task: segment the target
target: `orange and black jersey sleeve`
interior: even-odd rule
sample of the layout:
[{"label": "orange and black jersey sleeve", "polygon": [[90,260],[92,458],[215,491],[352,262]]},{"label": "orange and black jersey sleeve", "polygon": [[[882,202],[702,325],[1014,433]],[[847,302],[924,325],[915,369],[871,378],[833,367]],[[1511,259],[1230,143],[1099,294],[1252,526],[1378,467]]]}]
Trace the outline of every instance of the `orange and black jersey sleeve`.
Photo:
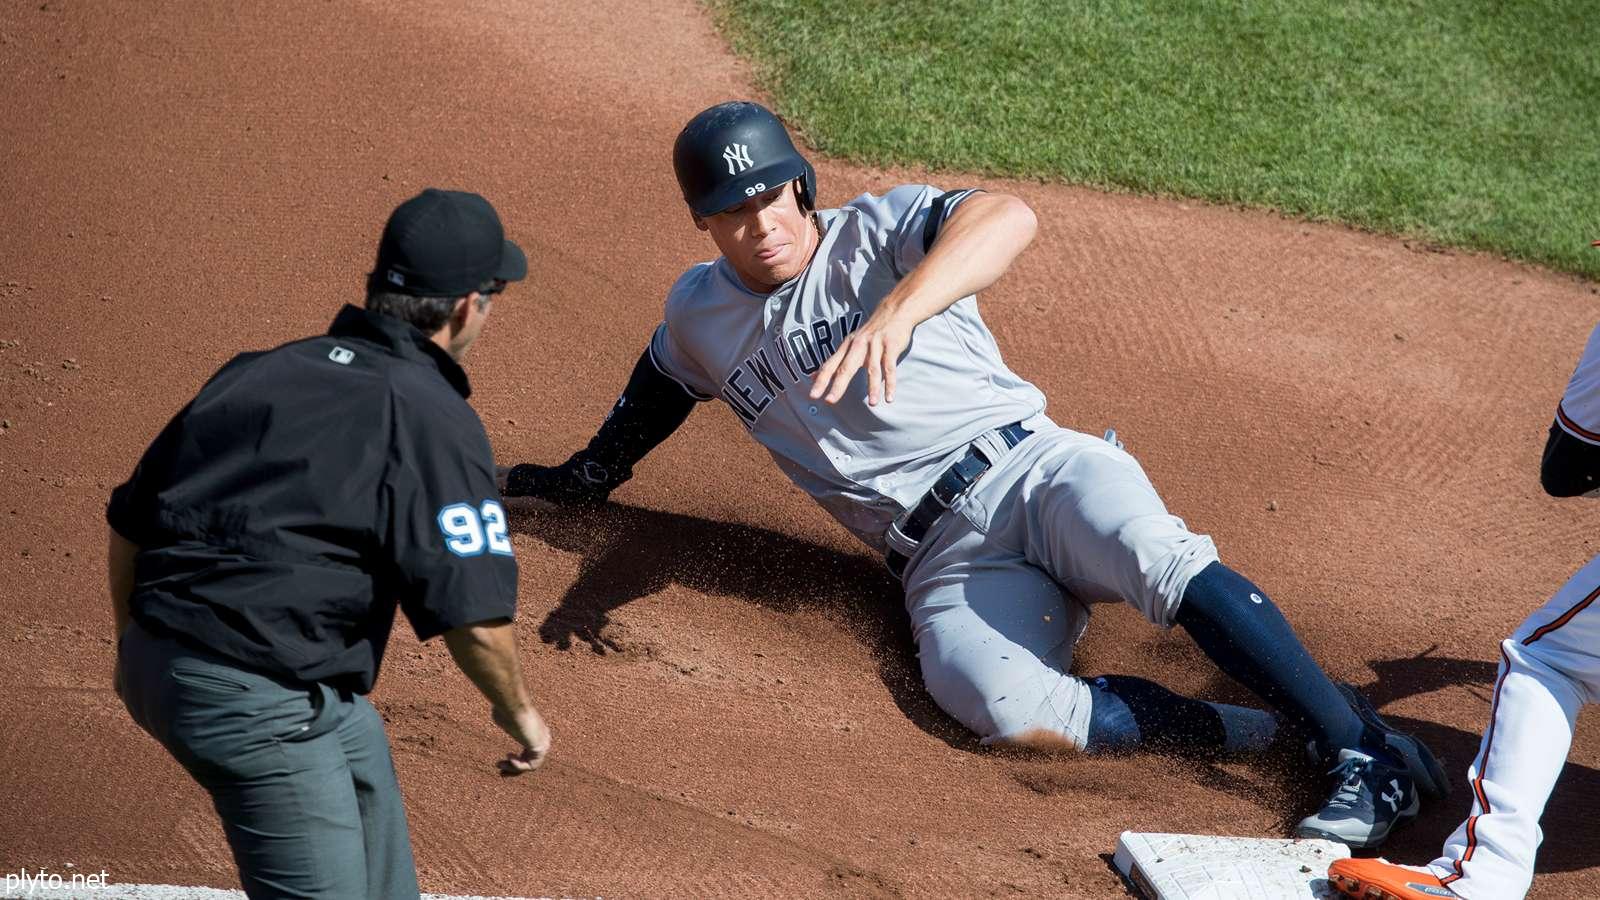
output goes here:
[{"label": "orange and black jersey sleeve", "polygon": [[1545,490],[1553,496],[1567,497],[1590,493],[1600,487],[1600,325],[1592,331],[1556,410],[1555,419],[1551,426],[1541,464],[1541,482]]}]

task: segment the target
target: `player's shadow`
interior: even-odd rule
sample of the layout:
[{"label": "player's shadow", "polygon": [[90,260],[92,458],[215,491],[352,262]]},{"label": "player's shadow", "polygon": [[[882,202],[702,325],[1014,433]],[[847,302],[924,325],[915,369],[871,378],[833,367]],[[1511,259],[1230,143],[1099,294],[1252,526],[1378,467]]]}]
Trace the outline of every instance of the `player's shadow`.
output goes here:
[{"label": "player's shadow", "polygon": [[601,655],[629,651],[628,641],[609,630],[611,611],[676,583],[706,594],[734,597],[781,613],[816,610],[837,618],[871,650],[881,678],[901,712],[924,731],[962,749],[977,749],[977,739],[939,709],[923,689],[900,587],[880,561],[867,555],[847,553],[775,531],[611,502],[590,511],[557,510],[539,503],[520,501],[508,505],[512,529],[563,551],[582,554],[578,576],[538,628],[542,640],[564,650],[580,644]]},{"label": "player's shadow", "polygon": [[[1395,834],[1383,847],[1382,854],[1391,859],[1420,863],[1435,859],[1444,841],[1470,811],[1472,799],[1466,771],[1479,749],[1482,727],[1488,724],[1491,696],[1498,670],[1494,661],[1435,656],[1432,648],[1412,657],[1368,661],[1376,680],[1355,686],[1380,708],[1397,700],[1450,687],[1465,686],[1479,702],[1472,719],[1481,730],[1468,731],[1438,723],[1385,714],[1386,720],[1428,743],[1450,775],[1453,791],[1449,798],[1424,812],[1413,824]],[[1600,806],[1600,770],[1569,761],[1560,777],[1541,822],[1546,839],[1538,852],[1536,872],[1564,872],[1600,866],[1600,844],[1593,835],[1593,810]]]}]

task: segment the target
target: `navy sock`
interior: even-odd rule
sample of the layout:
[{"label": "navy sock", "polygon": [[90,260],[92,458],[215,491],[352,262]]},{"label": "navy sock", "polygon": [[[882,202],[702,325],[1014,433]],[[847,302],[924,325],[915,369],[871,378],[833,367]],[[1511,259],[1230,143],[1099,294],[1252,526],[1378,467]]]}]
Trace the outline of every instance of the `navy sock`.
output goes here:
[{"label": "navy sock", "polygon": [[1093,754],[1146,750],[1206,756],[1222,753],[1257,752],[1268,749],[1279,727],[1276,717],[1265,711],[1199,700],[1179,695],[1154,682],[1131,676],[1110,675],[1088,680],[1093,702],[1085,751]]},{"label": "navy sock", "polygon": [[1303,646],[1285,618],[1268,597],[1249,580],[1216,561],[1189,581],[1175,620],[1222,671],[1262,698],[1290,724],[1300,729],[1316,742],[1316,753],[1329,760],[1342,748],[1359,749],[1371,755],[1384,755],[1380,736],[1368,735],[1362,721]]}]

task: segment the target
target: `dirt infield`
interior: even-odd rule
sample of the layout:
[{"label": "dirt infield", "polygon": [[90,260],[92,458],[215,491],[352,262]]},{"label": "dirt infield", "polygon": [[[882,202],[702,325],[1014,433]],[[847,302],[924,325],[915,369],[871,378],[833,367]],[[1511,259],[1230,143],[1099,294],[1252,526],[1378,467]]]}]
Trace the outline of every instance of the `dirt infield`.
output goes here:
[{"label": "dirt infield", "polygon": [[[234,886],[231,860],[205,796],[125,715],[108,687],[113,645],[103,584],[103,501],[161,425],[225,358],[324,329],[341,302],[356,301],[382,219],[395,203],[428,184],[478,190],[496,202],[534,271],[502,301],[468,364],[476,404],[503,459],[558,461],[590,435],[647,339],[673,275],[713,251],[680,204],[667,159],[676,128],[699,108],[753,89],[693,2],[565,4],[521,0],[81,4],[31,0],[0,7],[0,374],[0,803],[0,868],[105,868],[115,880]],[[1277,835],[1314,803],[1302,776],[1257,763],[1181,766],[1165,759],[1004,758],[981,750],[923,696],[898,595],[881,566],[780,477],[725,409],[706,407],[644,463],[610,508],[584,518],[526,514],[517,523],[524,659],[556,738],[552,761],[536,776],[503,782],[491,764],[508,746],[442,648],[397,635],[374,699],[387,718],[426,891],[633,896],[946,895],[1120,896],[1105,860],[1121,829]],[[1027,198],[1042,220],[1041,238],[982,307],[1013,368],[1041,385],[1059,422],[1089,431],[1115,425],[1177,512],[1276,597],[1319,659],[1448,756],[1458,796],[1393,839],[1390,857],[1426,860],[1466,810],[1465,770],[1485,720],[1497,642],[1593,554],[1594,505],[1545,499],[1536,478],[1546,425],[1600,304],[1595,285],[1501,262],[1257,214],[1039,185],[987,183]],[[1547,819],[1536,898],[1600,895],[1600,733],[1584,726]],[[1213,697],[1240,699],[1181,634],[1156,633],[1125,608],[1099,607],[1080,655],[1080,671],[1137,673]],[[824,205],[927,174],[855,170],[823,160],[818,166]]]}]

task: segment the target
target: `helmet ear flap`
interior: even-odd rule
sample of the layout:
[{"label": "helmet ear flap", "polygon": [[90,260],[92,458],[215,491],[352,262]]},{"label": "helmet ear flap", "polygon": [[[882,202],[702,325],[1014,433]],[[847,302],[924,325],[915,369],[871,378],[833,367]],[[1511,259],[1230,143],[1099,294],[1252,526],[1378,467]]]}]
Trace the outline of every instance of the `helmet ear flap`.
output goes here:
[{"label": "helmet ear flap", "polygon": [[799,199],[806,211],[812,211],[816,209],[816,175],[813,166],[807,161],[802,158],[803,173],[800,179],[801,183]]}]

